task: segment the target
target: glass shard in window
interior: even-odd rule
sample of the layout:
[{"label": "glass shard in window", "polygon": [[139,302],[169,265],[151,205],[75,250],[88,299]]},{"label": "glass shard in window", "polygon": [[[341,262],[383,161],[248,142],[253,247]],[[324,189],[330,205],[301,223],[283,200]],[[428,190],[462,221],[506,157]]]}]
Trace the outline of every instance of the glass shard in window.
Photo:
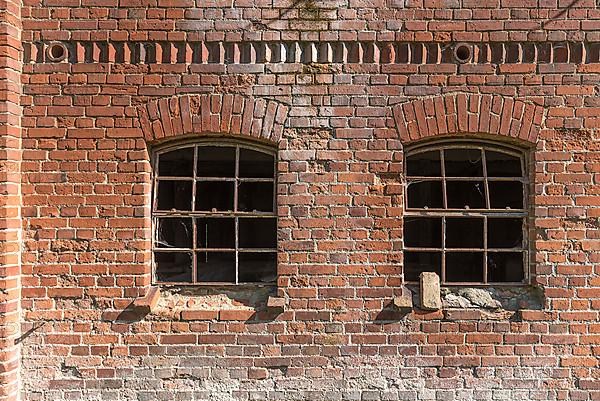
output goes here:
[{"label": "glass shard in window", "polygon": [[273,182],[240,182],[238,189],[238,211],[245,212],[251,212],[255,211],[260,212],[273,212],[274,186]]},{"label": "glass shard in window", "polygon": [[159,155],[158,175],[165,177],[193,177],[193,170],[194,148],[186,148],[164,153]]},{"label": "glass shard in window", "polygon": [[523,253],[519,252],[488,252],[488,282],[522,282],[524,278],[523,257]]},{"label": "glass shard in window", "polygon": [[196,184],[196,211],[222,212],[233,211],[234,207],[234,182],[230,181],[198,181]]},{"label": "glass shard in window", "polygon": [[276,269],[277,255],[275,252],[250,253],[242,252],[239,255],[239,282],[244,283],[271,283],[276,282],[277,276],[277,267]]},{"label": "glass shard in window", "polygon": [[494,209],[524,209],[523,200],[523,186],[521,182],[493,181],[489,181],[488,185],[490,192],[490,206]]},{"label": "glass shard in window", "polygon": [[448,282],[483,282],[484,278],[483,263],[484,256],[483,252],[446,252],[445,281]]},{"label": "glass shard in window", "polygon": [[274,178],[274,158],[272,155],[248,149],[240,148],[239,173],[239,177],[248,178]]},{"label": "glass shard in window", "polygon": [[192,230],[192,218],[159,218],[157,222],[157,238],[156,243],[159,248],[192,248],[192,239],[193,235]]},{"label": "glass shard in window", "polygon": [[442,256],[441,252],[426,252],[406,251],[404,254],[404,274],[405,280],[414,282],[419,280],[419,275],[423,272],[434,272],[441,276],[441,260]]},{"label": "glass shard in window", "polygon": [[446,217],[446,248],[476,248],[481,249],[484,245],[484,222],[482,218]]},{"label": "glass shard in window", "polygon": [[176,252],[155,252],[154,259],[155,257],[156,274],[157,280],[163,282],[174,282],[186,283],[192,281],[192,253]]},{"label": "glass shard in window", "polygon": [[277,236],[277,221],[273,218],[239,218],[239,248],[268,248],[272,249],[276,248]]},{"label": "glass shard in window", "polygon": [[522,177],[523,173],[522,172],[521,162],[520,158],[505,153],[486,150],[487,175],[490,177]]},{"label": "glass shard in window", "polygon": [[235,218],[199,218],[196,220],[197,238],[197,247],[203,249],[235,249]]},{"label": "glass shard in window", "polygon": [[440,151],[436,150],[435,151],[423,152],[408,156],[407,161],[407,176],[414,176],[441,177],[441,162]]},{"label": "glass shard in window", "polygon": [[235,283],[236,279],[235,266],[235,252],[208,252],[202,251],[197,253],[197,282],[230,283]]},{"label": "glass shard in window", "polygon": [[485,190],[484,181],[446,181],[448,209],[483,209],[486,205]]},{"label": "glass shard in window", "polygon": [[488,248],[519,248],[523,247],[523,219],[519,218],[488,218]]},{"label": "glass shard in window", "polygon": [[235,177],[236,151],[235,147],[203,146],[198,147],[197,166],[197,177],[226,177],[230,178]]},{"label": "glass shard in window", "polygon": [[191,211],[192,187],[192,181],[178,181],[160,180],[158,184],[158,190],[157,209],[164,211],[176,210],[183,211]]},{"label": "glass shard in window", "polygon": [[448,177],[482,177],[483,173],[482,154],[480,149],[447,149],[444,151],[445,167],[445,175]]},{"label": "glass shard in window", "polygon": [[441,248],[442,244],[442,218],[405,217],[403,224],[404,240],[404,245],[408,247],[435,248]]},{"label": "glass shard in window", "polygon": [[409,208],[443,208],[442,191],[442,183],[439,181],[421,181],[419,182],[413,182],[409,183],[407,191],[408,203]]}]

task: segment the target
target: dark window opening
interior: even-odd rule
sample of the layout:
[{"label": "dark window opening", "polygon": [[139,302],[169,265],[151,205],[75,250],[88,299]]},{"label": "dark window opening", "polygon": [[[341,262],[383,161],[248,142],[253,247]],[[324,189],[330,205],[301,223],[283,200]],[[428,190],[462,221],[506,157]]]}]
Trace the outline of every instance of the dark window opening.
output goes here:
[{"label": "dark window opening", "polygon": [[409,161],[407,161],[407,174],[411,176],[436,177],[441,176],[441,159],[439,149],[434,151],[418,153]]},{"label": "dark window opening", "polygon": [[192,181],[166,181],[160,180],[158,183],[158,189],[157,210],[168,211],[173,210],[188,211],[192,210],[191,200],[192,200]]},{"label": "dark window opening", "polygon": [[445,175],[448,177],[483,177],[482,151],[479,149],[447,149],[444,151],[445,171]]},{"label": "dark window opening", "polygon": [[486,203],[485,186],[483,181],[447,181],[446,186],[447,201],[449,209],[484,209]]},{"label": "dark window opening", "polygon": [[231,212],[234,208],[234,182],[212,181],[201,181],[196,183],[196,211],[221,212]]},{"label": "dark window opening", "polygon": [[197,248],[204,249],[235,249],[235,218],[200,218],[196,220],[197,234]]},{"label": "dark window opening", "polygon": [[184,218],[159,218],[157,221],[157,234],[156,245],[160,248],[191,248],[193,235],[192,230],[192,219]]},{"label": "dark window opening", "polygon": [[488,177],[522,177],[523,173],[521,165],[521,159],[504,153],[491,151],[487,150],[486,153],[487,173]]},{"label": "dark window opening", "polygon": [[274,187],[273,182],[240,182],[238,190],[238,210],[245,212],[273,212]]},{"label": "dark window opening", "polygon": [[197,161],[197,177],[227,177],[231,178],[235,177],[236,159],[235,155],[236,149],[233,147],[222,147],[205,146],[198,148]]},{"label": "dark window opening", "polygon": [[411,217],[404,220],[404,242],[406,246],[414,247],[433,248],[440,248],[442,243],[442,218],[431,218]]},{"label": "dark window opening", "polygon": [[245,178],[272,178],[274,175],[274,169],[275,167],[273,157],[267,154],[249,149],[240,149],[239,176]]},{"label": "dark window opening", "polygon": [[156,267],[155,270],[157,280],[161,282],[187,282],[192,280],[192,254],[187,252],[155,252],[154,259]]},{"label": "dark window opening", "polygon": [[481,249],[484,245],[484,220],[481,218],[446,217],[446,248],[471,248]]},{"label": "dark window opening", "polygon": [[158,174],[163,177],[193,177],[193,171],[194,151],[191,147],[187,149],[183,149],[178,152],[173,152],[165,154],[160,160],[158,170]]},{"label": "dark window opening", "polygon": [[208,145],[200,144],[157,153],[155,157],[154,215],[154,257],[155,281],[162,283],[191,284],[202,284],[275,283],[277,276],[277,222],[275,204],[275,156],[270,152],[232,144]]},{"label": "dark window opening", "polygon": [[521,282],[524,278],[523,254],[519,252],[489,252],[487,263],[488,276],[490,277],[490,281],[497,282]]},{"label": "dark window opening", "polygon": [[519,248],[523,247],[524,218],[488,218],[488,248]]},{"label": "dark window opening", "polygon": [[408,189],[409,196],[408,197],[408,208],[443,208],[442,186],[442,182],[438,181],[421,181],[419,182],[414,182],[409,184]]},{"label": "dark window opening", "polygon": [[249,283],[256,282],[272,283],[276,281],[277,277],[277,272],[276,267],[277,257],[276,253],[272,252],[248,253],[244,252],[239,254],[239,282]]},{"label": "dark window opening", "polygon": [[523,209],[524,207],[523,201],[524,197],[523,190],[523,186],[521,182],[490,181],[489,184],[491,209]]},{"label": "dark window opening", "polygon": [[255,248],[272,249],[276,248],[276,228],[277,224],[276,219],[266,218],[239,218],[239,248]]},{"label": "dark window opening", "polygon": [[479,283],[483,281],[484,277],[484,272],[483,268],[484,262],[484,256],[483,252],[447,252],[445,262],[446,262],[445,271],[445,281],[451,283]]},{"label": "dark window opening", "polygon": [[526,191],[528,183],[525,167],[524,156],[521,152],[483,144],[463,143],[459,142],[408,151],[406,158],[407,186],[405,203],[407,208],[403,223],[404,247],[404,279],[409,282],[418,281],[421,272],[435,272],[439,274],[444,284],[468,284],[521,283],[526,280],[527,242],[527,212]]},{"label": "dark window opening", "polygon": [[441,266],[442,256],[441,252],[429,252],[407,251],[404,255],[404,270],[405,280],[411,282],[418,281],[420,273],[425,272],[434,272],[441,276]]},{"label": "dark window opening", "polygon": [[211,252],[205,251],[197,253],[197,281],[200,282],[225,283],[236,283],[235,252]]}]

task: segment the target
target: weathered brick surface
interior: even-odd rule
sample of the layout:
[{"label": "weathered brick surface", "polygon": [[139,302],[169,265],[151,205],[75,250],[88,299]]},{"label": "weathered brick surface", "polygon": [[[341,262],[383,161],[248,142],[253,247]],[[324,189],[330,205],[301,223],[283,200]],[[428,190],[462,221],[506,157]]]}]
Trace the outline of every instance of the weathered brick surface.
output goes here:
[{"label": "weathered brick surface", "polygon": [[[21,11],[26,63],[23,68],[22,213],[23,235],[21,273],[24,336],[21,361],[23,398],[31,400],[281,399],[324,400],[487,400],[491,399],[594,400],[600,397],[598,361],[600,289],[598,88],[600,71],[599,10],[593,0],[347,0],[307,1],[219,0],[26,0]],[[393,297],[402,295],[403,145],[431,137],[459,135],[521,145],[531,153],[531,197],[532,283],[544,296],[542,308],[492,312],[469,309],[407,312],[393,307]],[[157,310],[141,316],[130,304],[151,286],[151,148],[159,143],[210,134],[259,141],[278,147],[279,280],[277,289],[162,291]],[[15,247],[18,229],[18,163],[19,68],[18,5],[8,2],[3,16],[0,60],[6,60],[2,78],[4,138],[0,151],[2,196],[2,257],[0,267],[0,330],[18,317],[19,264]],[[0,334],[0,399],[14,399],[18,356],[13,333]],[[473,44],[473,60],[461,64],[451,58],[454,43]],[[64,61],[50,62],[47,51],[54,41],[64,42],[69,55]],[[266,308],[267,298],[274,295],[286,299],[284,308]]]},{"label": "weathered brick surface", "polygon": [[20,335],[20,301],[21,295],[20,272],[20,260],[21,226],[20,207],[21,203],[20,190],[21,130],[21,109],[19,99],[21,92],[21,37],[20,2],[10,1],[0,2],[0,97],[2,101],[0,108],[0,258],[0,401],[14,401],[19,399],[20,346],[16,343]]}]

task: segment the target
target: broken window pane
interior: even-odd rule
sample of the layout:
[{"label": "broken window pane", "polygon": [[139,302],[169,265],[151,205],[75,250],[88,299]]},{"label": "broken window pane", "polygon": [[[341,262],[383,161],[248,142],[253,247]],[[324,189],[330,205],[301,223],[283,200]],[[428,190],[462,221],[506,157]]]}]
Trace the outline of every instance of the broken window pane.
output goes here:
[{"label": "broken window pane", "polygon": [[483,167],[481,150],[477,149],[446,149],[444,154],[445,164],[445,175],[448,177],[479,177],[483,176]]},{"label": "broken window pane", "polygon": [[443,208],[442,191],[442,183],[439,181],[421,181],[419,182],[413,182],[409,184],[407,198],[408,196],[408,208]]},{"label": "broken window pane", "polygon": [[158,196],[157,209],[165,211],[175,210],[186,211],[191,211],[192,187],[192,181],[178,181],[160,180],[158,184]]},{"label": "broken window pane", "polygon": [[238,211],[249,212],[257,211],[260,212],[273,212],[274,186],[273,182],[240,182],[238,189]]},{"label": "broken window pane", "polygon": [[235,183],[232,181],[198,181],[196,184],[196,211],[211,211],[216,212],[233,211],[234,207],[234,187]]},{"label": "broken window pane", "polygon": [[196,220],[197,238],[197,247],[204,249],[235,249],[235,218],[199,218]]},{"label": "broken window pane", "polygon": [[439,177],[441,176],[441,164],[440,151],[436,150],[437,151],[423,152],[408,156],[407,161],[407,176],[416,176]]},{"label": "broken window pane", "polygon": [[277,236],[277,221],[273,218],[239,218],[239,248],[276,248]]},{"label": "broken window pane", "polygon": [[157,224],[157,238],[156,243],[159,248],[192,248],[192,218],[159,218]]},{"label": "broken window pane", "polygon": [[156,273],[157,280],[163,282],[192,282],[192,253],[176,252],[155,252],[154,259],[155,259]]},{"label": "broken window pane", "polygon": [[181,149],[165,153],[159,155],[158,175],[162,176],[181,177],[193,177],[193,170],[194,148],[189,148]]},{"label": "broken window pane", "polygon": [[235,252],[207,252],[203,251],[197,253],[197,282],[212,282],[235,283],[236,279],[235,266]]},{"label": "broken window pane", "polygon": [[242,252],[239,255],[239,282],[244,283],[256,282],[269,283],[276,282],[277,276],[277,267],[276,269],[277,255],[275,252],[250,253]]},{"label": "broken window pane", "polygon": [[404,225],[403,229],[404,235],[404,245],[408,247],[437,248],[441,248],[442,244],[442,218],[432,218],[408,217],[404,219]]},{"label": "broken window pane", "polygon": [[520,158],[504,153],[486,150],[487,175],[491,177],[520,177],[523,175],[522,171]]},{"label": "broken window pane", "polygon": [[488,282],[522,282],[524,278],[523,257],[523,253],[519,252],[488,252]]},{"label": "broken window pane", "polygon": [[484,244],[484,222],[482,218],[446,217],[446,248],[483,248]]},{"label": "broken window pane", "polygon": [[236,149],[232,147],[203,146],[198,147],[197,174],[198,177],[235,177]]},{"label": "broken window pane", "polygon": [[446,262],[445,271],[446,273],[445,282],[483,282],[484,277],[483,266],[484,255],[483,252],[446,252]]},{"label": "broken window pane", "polygon": [[252,150],[240,148],[239,173],[239,177],[252,178],[274,178],[274,158],[272,155]]},{"label": "broken window pane", "polygon": [[523,219],[519,218],[488,218],[488,248],[521,248],[523,245]]},{"label": "broken window pane", "polygon": [[441,276],[441,252],[424,252],[406,251],[404,254],[404,276],[406,281],[418,281],[420,273],[425,272],[434,272]]},{"label": "broken window pane", "polygon": [[447,181],[446,185],[448,209],[480,209],[485,208],[486,204],[485,197],[485,187],[483,181]]},{"label": "broken window pane", "polygon": [[490,206],[494,209],[524,209],[523,200],[523,186],[521,182],[511,181],[490,181],[488,184],[490,192]]}]

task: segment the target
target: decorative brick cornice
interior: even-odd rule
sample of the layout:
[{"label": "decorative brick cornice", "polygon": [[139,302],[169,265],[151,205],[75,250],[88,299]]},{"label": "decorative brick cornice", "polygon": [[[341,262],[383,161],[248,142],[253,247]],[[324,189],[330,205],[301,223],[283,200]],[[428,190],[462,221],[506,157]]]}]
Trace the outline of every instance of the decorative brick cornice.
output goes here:
[{"label": "decorative brick cornice", "polygon": [[203,94],[164,98],[153,100],[137,108],[144,137],[148,141],[152,141],[184,135],[197,134],[239,135],[251,138],[277,143],[281,138],[289,107],[276,101],[250,97],[237,94]]},{"label": "decorative brick cornice", "polygon": [[447,135],[482,134],[496,135],[518,139],[531,143],[535,143],[543,121],[543,107],[531,103],[500,95],[460,93],[415,100],[395,105],[393,109],[394,120],[401,140],[406,143],[432,137]]},{"label": "decorative brick cornice", "polygon": [[[74,64],[99,63],[152,64],[217,64],[223,65],[339,63],[344,64],[454,64],[458,63],[499,65],[504,64],[553,64],[557,63],[588,64],[600,63],[600,42],[534,42],[526,41],[481,43],[368,41],[246,41],[239,42],[217,41],[73,41],[52,42],[25,42],[24,63],[57,63],[64,62]],[[464,59],[457,57],[456,51],[458,46],[469,49]]]}]

